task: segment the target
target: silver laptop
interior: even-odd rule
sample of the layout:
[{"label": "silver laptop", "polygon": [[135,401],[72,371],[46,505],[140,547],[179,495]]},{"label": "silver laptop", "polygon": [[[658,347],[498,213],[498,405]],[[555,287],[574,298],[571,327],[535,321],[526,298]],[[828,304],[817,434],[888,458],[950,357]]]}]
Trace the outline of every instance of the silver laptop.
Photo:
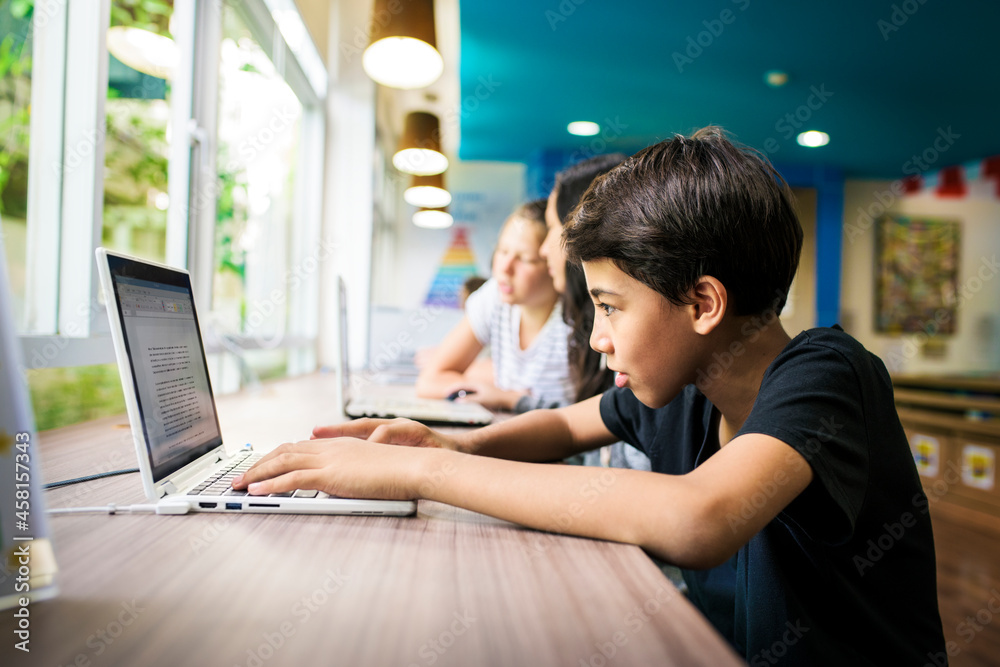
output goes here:
[{"label": "silver laptop", "polygon": [[417,505],[412,501],[369,500],[340,498],[310,489],[257,497],[231,488],[231,480],[251,466],[262,454],[247,448],[229,456],[224,449],[188,272],[98,248],[96,254],[128,413],[145,493],[150,501],[174,507],[185,503],[194,511],[325,514],[406,515],[414,513]]},{"label": "silver laptop", "polygon": [[443,399],[420,398],[411,390],[402,392],[367,384],[364,380],[350,374],[347,341],[347,321],[346,290],[343,278],[338,276],[338,311],[340,362],[337,370],[341,394],[339,398],[343,413],[350,418],[407,418],[429,425],[448,425],[481,426],[491,423],[493,416],[489,410],[477,403],[457,403]]}]

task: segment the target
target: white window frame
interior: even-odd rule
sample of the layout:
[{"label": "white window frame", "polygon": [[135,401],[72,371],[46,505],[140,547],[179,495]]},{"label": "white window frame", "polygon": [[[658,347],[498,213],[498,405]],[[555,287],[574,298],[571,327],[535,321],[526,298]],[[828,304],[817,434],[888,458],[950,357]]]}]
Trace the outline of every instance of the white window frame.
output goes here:
[{"label": "white window frame", "polygon": [[[33,29],[34,55],[28,206],[27,280],[25,334],[20,335],[28,368],[95,365],[114,362],[105,307],[100,302],[93,250],[102,243],[105,102],[108,83],[106,34],[112,0],[88,0],[84,2],[37,3]],[[217,86],[222,0],[176,0],[173,28],[181,57],[171,93],[172,140],[168,178],[170,200],[167,229],[167,262],[190,269],[196,298],[202,310],[211,309],[216,192]],[[319,246],[325,139],[325,103],[328,82],[322,59],[309,39],[290,50],[282,34],[300,18],[291,0],[243,0],[232,5],[243,13],[249,25],[303,105],[302,137],[293,222],[293,265],[303,261]],[[314,369],[318,328],[315,311],[320,278],[315,271],[290,296],[290,327],[280,347],[289,348],[289,375]]]}]

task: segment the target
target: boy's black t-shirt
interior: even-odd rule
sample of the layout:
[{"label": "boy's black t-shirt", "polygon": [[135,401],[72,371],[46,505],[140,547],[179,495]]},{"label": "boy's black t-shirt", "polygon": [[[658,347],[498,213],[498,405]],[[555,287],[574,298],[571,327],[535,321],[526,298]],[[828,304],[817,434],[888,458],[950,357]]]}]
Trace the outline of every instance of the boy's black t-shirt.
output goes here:
[{"label": "boy's black t-shirt", "polygon": [[[808,330],[793,339],[766,370],[753,409],[738,434],[757,433],[771,435],[797,450],[812,466],[814,480],[790,505],[740,549],[735,558],[735,579],[729,595],[719,584],[732,569],[732,561],[712,571],[684,573],[693,601],[752,666],[777,664],[884,665],[945,664],[945,647],[937,602],[935,556],[928,507],[908,444],[895,410],[890,379],[882,362],[837,327]],[[667,406],[653,410],[639,402],[631,391],[612,388],[600,400],[603,423],[618,437],[642,449],[650,457],[653,471],[685,475],[718,450],[718,439],[712,428],[713,405],[691,384]],[[781,479],[779,475],[742,504],[740,514],[718,518],[732,525],[745,519]]]}]

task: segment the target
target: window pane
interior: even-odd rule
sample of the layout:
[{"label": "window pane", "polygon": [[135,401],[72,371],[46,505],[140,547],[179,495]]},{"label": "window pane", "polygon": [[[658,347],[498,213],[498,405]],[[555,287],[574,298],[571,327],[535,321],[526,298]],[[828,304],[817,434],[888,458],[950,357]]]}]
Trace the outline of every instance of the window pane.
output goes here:
[{"label": "window pane", "polygon": [[106,105],[105,169],[102,244],[113,249],[158,261],[165,260],[167,212],[169,201],[167,184],[169,139],[170,64],[176,57],[168,23],[173,13],[172,0],[139,1],[133,0],[113,0],[111,10],[111,26],[107,35],[109,55],[109,82]]},{"label": "window pane", "polygon": [[[288,289],[296,171],[301,133],[302,105],[276,69],[233,4],[224,3],[219,86],[218,155],[219,197],[215,241],[212,323],[222,332],[249,337],[255,345],[269,350],[281,345],[288,320]],[[274,355],[247,355],[248,362],[265,376],[275,372]]]},{"label": "window pane", "polygon": [[27,224],[27,192],[32,60],[32,25],[33,1],[0,2],[0,225],[13,297],[14,315],[19,330],[23,325],[25,290]]},{"label": "window pane", "polygon": [[45,430],[108,416],[125,413],[125,406],[117,364],[84,367],[32,369],[26,372],[38,430]]}]

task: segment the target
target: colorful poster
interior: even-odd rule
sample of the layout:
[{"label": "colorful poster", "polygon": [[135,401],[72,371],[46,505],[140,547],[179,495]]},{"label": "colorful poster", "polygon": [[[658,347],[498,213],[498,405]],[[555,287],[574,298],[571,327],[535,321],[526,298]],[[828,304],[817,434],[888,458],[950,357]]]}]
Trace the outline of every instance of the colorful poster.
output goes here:
[{"label": "colorful poster", "polygon": [[955,333],[960,239],[960,222],[954,221],[909,218],[901,216],[886,216],[879,220],[877,238],[876,299],[875,327],[878,332],[895,334],[925,332],[931,335]]},{"label": "colorful poster", "polygon": [[425,305],[438,305],[457,309],[461,307],[460,291],[465,279],[477,273],[476,261],[469,244],[468,237],[469,230],[465,227],[455,227],[450,245],[446,252],[436,273],[424,302]]},{"label": "colorful poster", "polygon": [[995,480],[995,456],[992,448],[978,445],[965,444],[962,451],[962,480],[965,485],[979,489],[989,491],[994,488]]},{"label": "colorful poster", "polygon": [[937,438],[931,436],[920,434],[915,434],[910,440],[911,451],[913,454],[918,473],[922,476],[931,477],[935,477],[938,473],[940,466],[940,444]]}]

